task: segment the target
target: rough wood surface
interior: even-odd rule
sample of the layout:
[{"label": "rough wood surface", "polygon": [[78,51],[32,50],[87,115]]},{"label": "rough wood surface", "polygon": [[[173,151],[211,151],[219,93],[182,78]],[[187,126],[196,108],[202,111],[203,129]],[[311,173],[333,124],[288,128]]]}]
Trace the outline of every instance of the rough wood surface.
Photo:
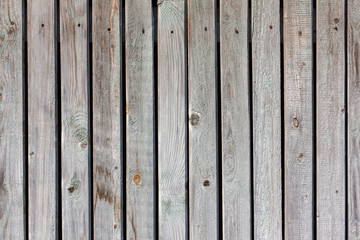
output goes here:
[{"label": "rough wood surface", "polygon": [[285,170],[285,239],[312,239],[314,232],[314,200],[313,191],[314,187],[313,166],[314,161],[313,152],[313,90],[313,80],[312,31],[312,9],[313,5],[311,0],[286,0],[284,3],[284,98],[285,146],[284,158]]},{"label": "rough wood surface", "polygon": [[87,1],[83,0],[71,1],[73,0],[60,0],[60,18],[61,58],[61,125],[62,132],[61,141],[62,199],[62,239],[89,239],[89,195],[89,183],[88,174],[89,170],[88,149],[88,89],[87,50],[88,46],[87,19]]},{"label": "rough wood surface", "polygon": [[158,136],[159,196],[159,235],[160,239],[185,239],[186,235],[186,207],[187,203],[186,194],[185,170],[186,156],[186,125],[188,121],[186,118],[186,110],[185,79],[186,75],[185,60],[185,28],[184,24],[185,12],[185,4],[184,0],[158,0],[158,109]]},{"label": "rough wood surface", "polygon": [[23,38],[22,1],[18,0],[9,0],[5,1],[0,1],[0,239],[6,240],[15,239],[25,239],[25,234],[24,229],[25,225],[24,206],[24,188],[23,171],[24,169],[23,152],[23,66],[22,62],[23,56]]},{"label": "rough wood surface", "polygon": [[56,233],[56,173],[57,155],[56,120],[57,116],[56,111],[56,96],[55,61],[55,33],[54,1],[40,0],[29,0],[28,3],[28,134],[28,155],[29,203],[29,239],[55,239]]},{"label": "rough wood surface", "polygon": [[345,19],[344,10],[344,1],[336,0],[317,0],[317,6],[317,70],[316,74],[317,90],[316,96],[317,102],[317,114],[316,112],[317,135],[317,239],[345,239],[345,173],[345,83],[345,56],[344,23]]},{"label": "rough wood surface", "polygon": [[215,0],[188,1],[188,76],[189,112],[189,206],[190,210],[189,217],[189,234],[191,239],[216,239],[217,237],[217,172],[217,158],[216,109],[216,68],[215,59],[216,50],[215,46],[216,42],[215,37]]},{"label": "rough wood surface", "polygon": [[360,125],[360,65],[360,4],[359,0],[349,0],[348,3],[348,77],[348,205],[348,222],[349,220],[348,237],[351,240],[360,240],[360,205],[359,207],[360,192]]},{"label": "rough wood surface", "polygon": [[155,230],[154,181],[155,144],[154,131],[155,121],[154,82],[153,53],[152,0],[126,0],[125,18],[126,26],[126,93],[127,115],[126,121],[127,153],[126,175],[127,217],[127,239],[155,239],[154,230]]},{"label": "rough wood surface", "polygon": [[221,89],[221,97],[222,159],[222,164],[223,226],[223,235],[224,239],[251,239],[252,212],[251,211],[251,171],[250,167],[251,161],[250,154],[250,122],[249,75],[248,36],[248,1],[230,0],[232,1],[220,0],[220,45]]},{"label": "rough wood surface", "polygon": [[118,0],[94,0],[92,9],[93,19],[93,95],[92,103],[93,107],[93,191],[94,235],[94,239],[121,239],[122,220],[121,216],[122,212],[121,191],[121,175],[122,165],[121,161],[120,106],[121,91],[120,87],[121,63],[121,21],[120,17],[121,11],[121,5]]},{"label": "rough wood surface", "polygon": [[254,235],[255,239],[282,239],[282,202],[281,179],[281,89],[280,52],[280,1],[276,0],[252,0],[252,49],[253,91],[253,127],[254,187]]}]

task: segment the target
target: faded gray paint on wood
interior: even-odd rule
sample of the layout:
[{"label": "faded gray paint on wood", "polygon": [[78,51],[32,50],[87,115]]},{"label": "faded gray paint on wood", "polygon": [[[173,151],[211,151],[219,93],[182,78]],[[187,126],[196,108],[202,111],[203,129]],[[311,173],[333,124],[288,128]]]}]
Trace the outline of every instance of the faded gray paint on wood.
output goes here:
[{"label": "faded gray paint on wood", "polygon": [[23,47],[22,42],[23,38],[22,1],[16,0],[10,0],[6,1],[0,1],[0,117],[0,218],[0,239],[8,240],[13,239],[25,239],[25,234],[24,229],[25,225],[24,206],[24,199],[23,158],[23,66],[22,62],[23,56]]},{"label": "faded gray paint on wood", "polygon": [[348,71],[348,139],[348,215],[348,238],[352,240],[360,240],[360,208],[359,206],[360,192],[360,143],[360,83],[360,21],[359,23],[360,15],[360,2],[357,0],[349,0],[348,5]]},{"label": "faded gray paint on wood", "polygon": [[127,161],[126,168],[127,224],[127,239],[155,239],[154,231],[155,229],[154,181],[155,143],[154,133],[155,121],[154,82],[153,49],[152,6],[152,0],[127,0],[125,11],[126,33],[126,100],[127,108],[126,113]]},{"label": "faded gray paint on wood", "polygon": [[73,1],[69,0],[60,0],[60,13],[61,63],[61,135],[61,158],[62,212],[62,235],[63,239],[89,239],[89,213],[88,150],[88,104],[87,47],[87,2],[84,0]]},{"label": "faded gray paint on wood", "polygon": [[311,0],[285,0],[284,6],[284,88],[285,148],[284,157],[285,173],[285,239],[313,239],[314,230],[314,200],[313,191],[314,187],[313,166],[314,161],[313,152],[313,90],[313,80],[312,33],[312,9],[313,5]]},{"label": "faded gray paint on wood", "polygon": [[56,121],[57,117],[56,110],[56,96],[55,61],[55,32],[54,1],[42,0],[29,0],[28,3],[28,135],[28,159],[29,201],[28,205],[29,221],[29,239],[55,239],[56,233],[56,176],[57,152]]},{"label": "faded gray paint on wood", "polygon": [[188,75],[189,111],[189,200],[190,213],[189,214],[189,234],[191,239],[217,239],[217,210],[218,206],[217,201],[217,163],[216,104],[216,69],[215,58],[216,50],[215,46],[216,42],[215,37],[215,1],[203,0],[188,2]]},{"label": "faded gray paint on wood", "polygon": [[159,196],[159,239],[184,239],[186,236],[186,207],[187,201],[186,197],[185,180],[186,144],[186,125],[188,121],[186,118],[186,110],[185,79],[186,75],[185,68],[185,28],[184,24],[185,12],[185,4],[184,0],[158,0],[158,90],[158,136]]},{"label": "faded gray paint on wood", "polygon": [[122,239],[122,209],[121,188],[122,184],[121,179],[122,162],[121,156],[120,107],[121,90],[120,86],[121,68],[121,40],[120,36],[121,30],[121,3],[117,0],[94,0],[92,9],[93,17],[93,95],[92,103],[93,107],[93,192],[94,234],[94,239]]},{"label": "faded gray paint on wood", "polygon": [[223,210],[223,231],[223,235],[224,239],[251,239],[252,212],[251,211],[251,194],[252,189],[251,182],[250,135],[251,131],[250,126],[250,122],[249,75],[248,32],[248,1],[230,0],[232,1],[220,0],[220,42],[221,100],[222,164],[222,184]]},{"label": "faded gray paint on wood", "polygon": [[252,3],[252,49],[253,93],[253,127],[254,187],[254,239],[282,239],[282,202],[281,179],[281,93],[280,84],[281,84],[280,65],[280,1],[276,0],[254,0]]},{"label": "faded gray paint on wood", "polygon": [[317,106],[316,116],[317,132],[317,219],[317,239],[345,239],[345,190],[345,92],[345,58],[344,23],[345,19],[344,10],[344,1],[338,0],[317,0],[317,66],[316,77],[317,88],[316,92]]}]

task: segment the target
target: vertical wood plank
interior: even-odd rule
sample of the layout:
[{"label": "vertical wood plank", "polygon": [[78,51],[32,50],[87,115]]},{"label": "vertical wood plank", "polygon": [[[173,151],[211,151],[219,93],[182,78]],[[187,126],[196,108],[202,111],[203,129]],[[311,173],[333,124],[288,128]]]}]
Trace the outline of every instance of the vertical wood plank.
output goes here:
[{"label": "vertical wood plank", "polygon": [[159,235],[160,239],[185,239],[186,235],[186,206],[187,202],[185,184],[186,142],[186,126],[187,122],[186,115],[186,87],[185,82],[186,78],[185,57],[185,28],[184,24],[185,12],[185,4],[184,0],[158,0],[158,110],[158,122],[159,180]]},{"label": "vertical wood plank", "polygon": [[250,133],[250,117],[249,92],[249,72],[248,35],[248,0],[239,1],[235,0],[228,1],[220,0],[220,44],[221,88],[221,97],[222,149],[222,164],[223,226],[223,234],[224,239],[251,239],[252,234],[251,231],[252,214],[251,207],[251,193],[252,189],[251,182]]},{"label": "vertical wood plank", "polygon": [[126,30],[126,92],[127,114],[126,129],[127,145],[127,170],[126,168],[127,210],[127,239],[155,239],[154,230],[154,175],[155,147],[154,128],[155,124],[154,120],[155,114],[154,89],[153,54],[152,0],[126,0],[125,14]]},{"label": "vertical wood plank", "polygon": [[23,38],[22,1],[16,0],[0,1],[0,117],[1,115],[0,124],[0,239],[24,239],[25,235],[24,228],[25,224],[24,207],[24,187],[23,170],[24,170],[23,149],[23,65],[22,61],[23,57]]},{"label": "vertical wood plank", "polygon": [[93,95],[92,101],[93,105],[93,196],[94,201],[93,205],[94,221],[94,239],[121,239],[122,219],[121,184],[121,174],[122,166],[121,162],[120,107],[120,99],[121,91],[120,87],[121,69],[121,4],[118,0],[94,0],[92,9],[93,19]]},{"label": "vertical wood plank", "polygon": [[62,164],[62,239],[89,239],[89,200],[88,163],[88,98],[87,51],[87,1],[83,0],[71,1],[73,0],[60,0],[60,12],[61,64],[61,100],[62,144],[61,148]]},{"label": "vertical wood plank", "polygon": [[254,159],[254,235],[255,239],[282,239],[282,202],[281,179],[281,95],[280,54],[280,2],[277,0],[252,0],[252,31],[253,85],[253,145],[254,151],[253,155]]},{"label": "vertical wood plank", "polygon": [[344,23],[345,19],[344,10],[344,1],[338,0],[317,0],[317,75],[317,145],[317,235],[318,239],[345,239],[345,196],[346,192],[345,185],[345,58]]},{"label": "vertical wood plank", "polygon": [[360,26],[360,4],[359,0],[349,0],[348,3],[348,50],[348,99],[348,163],[348,220],[348,238],[351,240],[360,240],[360,209],[359,205],[360,183],[359,181],[360,177],[360,131],[360,110],[359,106],[360,100]]},{"label": "vertical wood plank", "polygon": [[215,0],[200,0],[198,1],[188,1],[188,68],[189,76],[188,80],[189,104],[189,178],[189,206],[190,204],[189,233],[191,239],[216,239],[217,237],[217,172],[217,163],[216,104],[216,67],[215,58],[216,50],[215,46],[216,42],[215,37]]},{"label": "vertical wood plank", "polygon": [[29,239],[55,239],[56,233],[56,162],[57,158],[56,153],[57,138],[56,137],[56,101],[55,56],[55,32],[54,1],[40,0],[28,0],[28,115],[29,133],[28,140],[29,145],[28,149],[29,153],[29,211]]},{"label": "vertical wood plank", "polygon": [[285,239],[312,239],[314,232],[314,217],[313,184],[313,164],[314,160],[313,153],[313,101],[312,44],[312,9],[313,5],[311,0],[285,0],[284,5],[284,82],[285,90],[284,94],[285,130],[285,196]]}]

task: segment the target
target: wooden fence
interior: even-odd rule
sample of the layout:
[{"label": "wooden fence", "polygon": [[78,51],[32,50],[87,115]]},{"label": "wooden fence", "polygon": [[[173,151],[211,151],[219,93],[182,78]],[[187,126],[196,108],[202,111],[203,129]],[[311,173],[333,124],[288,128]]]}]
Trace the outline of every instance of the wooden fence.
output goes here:
[{"label": "wooden fence", "polygon": [[0,0],[0,240],[93,239],[225,239],[229,240],[252,239],[280,240],[285,239],[360,239],[360,0],[60,0]]}]

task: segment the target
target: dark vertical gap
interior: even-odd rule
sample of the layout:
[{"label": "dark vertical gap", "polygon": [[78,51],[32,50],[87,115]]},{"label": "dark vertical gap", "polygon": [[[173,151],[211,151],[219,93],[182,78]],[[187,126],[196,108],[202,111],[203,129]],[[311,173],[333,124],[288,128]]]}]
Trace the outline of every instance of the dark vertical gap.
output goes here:
[{"label": "dark vertical gap", "polygon": [[312,32],[313,36],[312,40],[313,42],[312,47],[313,45],[312,54],[313,52],[312,61],[312,65],[313,69],[312,73],[312,99],[313,103],[312,107],[313,131],[313,139],[312,137],[313,143],[313,200],[313,227],[314,225],[313,234],[313,239],[316,240],[317,238],[317,159],[317,128],[316,107],[316,103],[317,99],[316,92],[316,73],[317,69],[316,58],[316,49],[317,45],[316,40],[316,1],[318,0],[313,0],[313,6],[312,19],[313,17],[312,26]]},{"label": "dark vertical gap", "polygon": [[88,131],[89,137],[88,142],[89,140],[88,149],[88,166],[89,196],[89,235],[90,239],[94,239],[94,232],[93,225],[94,221],[93,210],[93,132],[92,134],[93,126],[93,108],[92,104],[93,94],[93,88],[92,84],[93,76],[93,61],[92,56],[93,58],[92,37],[92,0],[88,0],[87,9],[87,25],[88,33],[87,31],[88,50],[87,48],[88,58],[87,62],[88,66],[87,68],[88,70],[88,111],[89,116],[88,119]]},{"label": "dark vertical gap", "polygon": [[22,57],[23,65],[22,72],[23,82],[22,80],[23,86],[22,92],[23,102],[23,146],[23,190],[24,194],[23,198],[24,204],[24,239],[27,240],[29,239],[28,233],[29,231],[29,194],[28,189],[29,185],[28,178],[28,166],[29,168],[28,159],[28,100],[28,53],[27,30],[27,1],[23,0],[22,3],[23,12],[22,13],[22,50],[23,54]]},{"label": "dark vertical gap", "polygon": [[345,97],[344,101],[345,117],[345,239],[348,239],[349,235],[348,230],[349,226],[348,217],[348,211],[349,207],[348,202],[348,130],[348,77],[348,51],[347,53],[348,45],[348,34],[347,36],[348,28],[348,18],[347,20],[348,12],[348,0],[345,0],[344,13],[345,14],[344,21],[344,35],[345,44],[344,42],[345,64]]},{"label": "dark vertical gap", "polygon": [[55,84],[56,88],[55,92],[56,100],[55,106],[56,110],[56,118],[55,122],[56,126],[56,170],[55,172],[56,176],[56,240],[62,240],[62,203],[61,180],[61,120],[61,70],[60,47],[60,5],[59,0],[55,0],[55,22],[54,20],[55,26],[54,36],[55,44],[54,42],[55,52]]},{"label": "dark vertical gap", "polygon": [[284,21],[283,23],[284,10],[283,1],[280,1],[280,57],[281,61],[280,65],[281,73],[281,178],[282,200],[282,204],[281,202],[282,208],[282,238],[285,239],[285,226],[286,228],[285,221],[285,159],[284,155],[285,147],[285,118],[284,95],[284,60]]},{"label": "dark vertical gap", "polygon": [[222,168],[222,146],[221,111],[221,62],[220,53],[221,55],[220,46],[221,48],[220,37],[220,8],[219,4],[220,0],[216,0],[215,11],[215,38],[214,40],[216,45],[215,64],[215,71],[217,79],[216,80],[216,106],[217,104],[216,113],[217,120],[216,123],[216,129],[217,129],[216,133],[217,149],[216,154],[217,154],[216,158],[218,162],[217,165],[217,174],[218,172],[217,181],[218,215],[218,239],[223,239],[223,210],[222,205],[223,207],[222,182],[223,177]]},{"label": "dark vertical gap", "polygon": [[120,100],[120,144],[121,148],[120,153],[121,151],[120,161],[122,161],[121,166],[122,166],[121,173],[121,207],[122,211],[121,220],[122,224],[121,229],[122,234],[121,239],[126,239],[126,230],[127,226],[126,217],[127,213],[126,200],[126,88],[125,84],[126,80],[126,63],[125,58],[126,60],[125,43],[125,0],[122,0],[121,3],[122,7],[120,11],[121,17],[120,15],[121,27],[120,31],[121,37],[120,35],[121,43],[121,68],[120,91],[121,95]]}]

